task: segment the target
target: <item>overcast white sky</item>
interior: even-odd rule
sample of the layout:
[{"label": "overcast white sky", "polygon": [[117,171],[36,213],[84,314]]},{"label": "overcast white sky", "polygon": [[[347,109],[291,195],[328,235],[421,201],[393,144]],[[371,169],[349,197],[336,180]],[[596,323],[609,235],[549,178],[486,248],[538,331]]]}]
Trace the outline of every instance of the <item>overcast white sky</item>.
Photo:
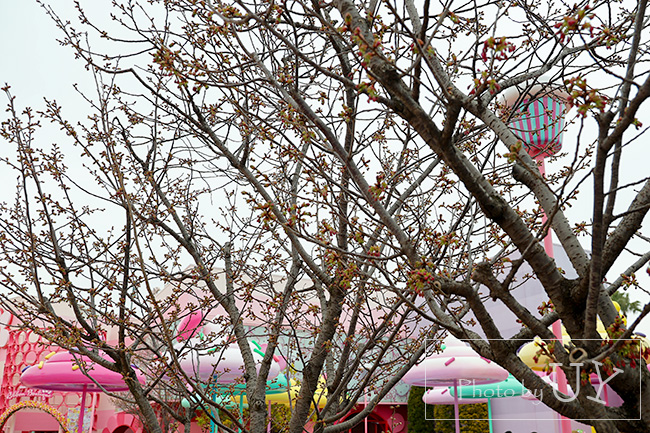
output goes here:
[{"label": "overcast white sky", "polygon": [[[56,100],[64,106],[64,112],[74,117],[83,116],[83,104],[73,88],[74,83],[87,83],[91,78],[81,63],[75,61],[70,50],[60,46],[56,41],[60,34],[54,25],[34,0],[0,0],[0,52],[2,56],[0,63],[0,84],[10,84],[20,107],[28,105],[37,108],[43,108],[43,97]],[[56,9],[64,16],[74,13],[71,0],[55,0]],[[647,158],[648,152],[641,149],[642,157],[629,163],[636,163],[636,169],[647,171]],[[650,301],[650,297],[639,291],[631,291],[633,298],[639,300],[643,303]],[[646,289],[650,288],[650,280],[645,271],[641,271],[638,276]],[[96,7],[111,4],[106,0],[94,0],[81,3]],[[578,208],[569,211],[581,219],[589,220],[589,215],[578,215],[586,210]],[[640,330],[650,335],[650,319],[646,319]],[[570,143],[570,132],[565,135],[565,149]],[[4,111],[5,102],[4,95],[0,101]],[[588,188],[583,188],[583,194],[589,194]],[[0,171],[0,180],[6,177]],[[645,121],[646,125],[650,125],[650,121]],[[634,166],[628,172],[634,171]]]}]

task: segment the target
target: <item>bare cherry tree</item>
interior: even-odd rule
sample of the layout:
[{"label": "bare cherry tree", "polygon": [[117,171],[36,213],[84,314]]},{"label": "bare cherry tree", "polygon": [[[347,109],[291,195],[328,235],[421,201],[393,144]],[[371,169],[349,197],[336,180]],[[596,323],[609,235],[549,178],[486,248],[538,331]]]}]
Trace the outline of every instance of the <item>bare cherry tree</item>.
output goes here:
[{"label": "bare cherry tree", "polygon": [[[634,152],[644,133],[639,114],[648,93],[646,2],[582,1],[569,8],[562,2],[265,1],[215,1],[115,2],[110,22],[94,19],[80,8],[80,22],[73,25],[46,7],[63,32],[63,39],[88,66],[97,83],[97,96],[85,95],[95,111],[88,121],[74,125],[52,101],[41,115],[64,130],[90,172],[90,180],[63,168],[61,146],[42,150],[33,143],[36,119],[13,114],[2,134],[17,145],[21,194],[13,207],[5,207],[4,252],[6,283],[32,317],[50,317],[60,344],[84,349],[91,341],[112,356],[114,368],[125,368],[128,351],[102,346],[96,324],[108,321],[161,360],[160,379],[171,370],[185,380],[169,351],[175,337],[172,322],[182,316],[177,297],[198,285],[197,306],[222,309],[246,362],[246,388],[251,410],[251,432],[265,428],[264,383],[280,339],[299,353],[303,387],[292,413],[290,432],[300,432],[308,419],[320,375],[327,371],[328,405],[318,412],[317,428],[333,433],[344,430],[366,415],[422,353],[421,337],[444,328],[533,387],[551,389],[515,354],[522,341],[544,338],[572,384],[580,379],[569,365],[578,356],[588,370],[604,365],[621,370],[608,384],[625,400],[621,408],[603,407],[589,382],[572,401],[562,402],[546,391],[542,402],[568,418],[589,420],[601,432],[648,430],[648,372],[631,337],[638,321],[625,328],[608,296],[624,286],[637,283],[634,276],[650,259],[641,225],[648,210],[650,187],[645,171],[631,172],[623,155]],[[570,108],[563,154],[540,148],[562,169],[544,177],[513,121],[538,98],[556,95]],[[263,327],[270,342],[258,373],[250,348],[246,301],[257,299],[269,304]],[[552,231],[576,274],[564,273],[542,244]],[[534,280],[550,302],[528,306],[514,289]],[[522,324],[515,334],[506,334],[491,311],[497,303]],[[376,387],[374,401],[355,417],[335,425],[370,387]],[[118,215],[123,215],[120,227],[100,235],[95,227],[97,215]],[[560,318],[574,346],[556,344],[549,326]],[[76,320],[66,323],[48,306],[58,300],[73,306]],[[154,284],[178,287],[169,298],[157,299]],[[70,190],[85,194],[94,204],[80,209]],[[569,206],[591,209],[585,220],[573,217]],[[608,327],[611,346],[602,344],[598,320]],[[152,322],[161,327],[153,340],[143,341]],[[144,407],[148,389],[131,389]],[[504,94],[516,88],[514,105],[504,103]],[[636,258],[621,258],[629,250]]]}]

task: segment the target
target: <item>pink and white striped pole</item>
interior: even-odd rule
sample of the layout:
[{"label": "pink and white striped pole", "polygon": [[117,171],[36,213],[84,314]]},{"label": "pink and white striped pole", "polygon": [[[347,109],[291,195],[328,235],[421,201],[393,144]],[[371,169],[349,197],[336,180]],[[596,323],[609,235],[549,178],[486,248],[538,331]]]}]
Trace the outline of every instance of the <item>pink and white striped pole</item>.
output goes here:
[{"label": "pink and white striped pole", "polygon": [[[523,143],[529,155],[537,161],[541,176],[545,177],[545,169],[544,158],[553,155],[561,149],[564,126],[564,116],[567,110],[565,102],[568,95],[558,89],[554,89],[549,86],[535,85],[523,95],[517,91],[506,93],[505,97],[507,106],[514,107],[515,114],[514,118],[509,124],[512,131]],[[568,390],[566,377],[561,368],[556,367],[555,369],[559,391],[566,395]],[[550,229],[544,239],[544,248],[549,257],[554,257],[553,248],[552,233]],[[571,420],[560,415],[560,433],[571,433]],[[562,326],[559,320],[552,324],[552,330],[557,340],[562,344]],[[543,223],[547,222],[547,216],[543,214]]]}]

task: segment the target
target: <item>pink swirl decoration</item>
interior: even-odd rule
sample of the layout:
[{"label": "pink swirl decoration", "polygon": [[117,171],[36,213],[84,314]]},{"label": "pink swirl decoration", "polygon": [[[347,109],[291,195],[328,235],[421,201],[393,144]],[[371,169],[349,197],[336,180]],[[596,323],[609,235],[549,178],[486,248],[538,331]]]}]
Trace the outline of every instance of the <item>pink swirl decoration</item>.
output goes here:
[{"label": "pink swirl decoration", "polygon": [[181,320],[178,326],[178,330],[177,341],[187,340],[201,333],[204,327],[201,324],[203,320],[203,315],[201,311],[196,311],[185,317]]}]

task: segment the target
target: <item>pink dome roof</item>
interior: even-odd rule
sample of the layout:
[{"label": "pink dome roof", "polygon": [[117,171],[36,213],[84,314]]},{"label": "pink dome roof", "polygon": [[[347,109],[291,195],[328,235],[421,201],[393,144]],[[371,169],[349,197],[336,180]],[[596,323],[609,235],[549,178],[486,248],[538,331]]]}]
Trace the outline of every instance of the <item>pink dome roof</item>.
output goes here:
[{"label": "pink dome roof", "polygon": [[[42,363],[29,367],[21,374],[20,381],[25,387],[48,390],[69,392],[78,391],[96,392],[111,391],[125,391],[129,388],[124,381],[122,374],[112,371],[93,362],[88,357],[80,357],[85,363],[87,374],[92,377],[85,375],[70,352],[58,352]],[[136,368],[136,374],[139,382],[144,384],[144,375]]]},{"label": "pink dome roof", "polygon": [[[482,384],[503,381],[509,376],[507,371],[491,361],[480,356],[464,343],[454,338],[449,337],[445,340],[442,352],[431,355],[415,366],[405,374],[402,380],[407,384],[424,387],[443,386],[453,386],[455,381],[471,381],[471,384]],[[459,383],[459,385],[467,385],[467,383]]]}]

